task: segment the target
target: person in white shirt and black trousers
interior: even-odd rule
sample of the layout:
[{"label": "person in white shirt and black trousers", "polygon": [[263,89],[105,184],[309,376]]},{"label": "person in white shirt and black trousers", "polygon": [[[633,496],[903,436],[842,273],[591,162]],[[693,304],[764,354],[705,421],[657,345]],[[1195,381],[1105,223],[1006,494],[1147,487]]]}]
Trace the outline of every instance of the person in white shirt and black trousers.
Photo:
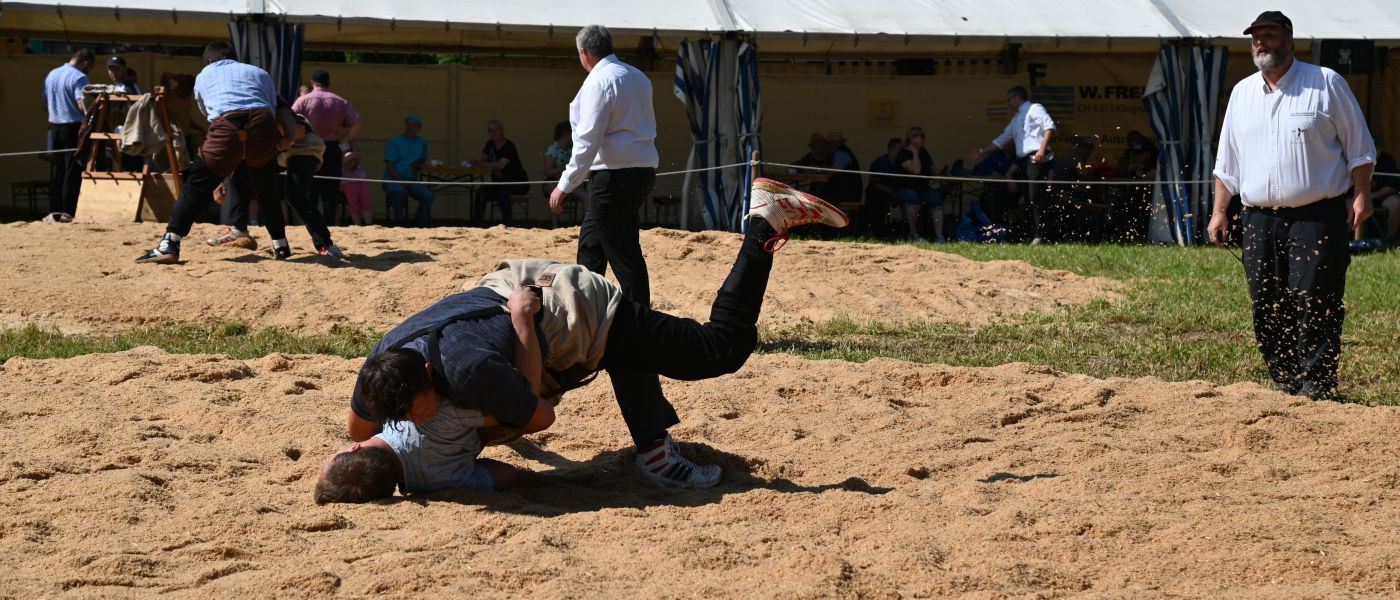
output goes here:
[{"label": "person in white shirt and black trousers", "polygon": [[[1007,91],[1006,102],[1013,116],[1003,131],[991,143],[969,155],[966,164],[975,164],[990,153],[1011,145],[1017,158],[1018,171],[1028,179],[1038,181],[1045,180],[1050,173],[1054,156],[1050,143],[1056,131],[1056,124],[1043,105],[1029,101],[1029,94],[1025,87],[1015,86]],[[1038,183],[1027,186],[1026,199],[1032,220],[1032,245],[1041,243],[1046,233],[1045,212],[1045,194]]]},{"label": "person in white shirt and black trousers", "polygon": [[1335,394],[1344,314],[1343,302],[1351,229],[1371,215],[1370,179],[1377,153],[1359,105],[1345,80],[1333,70],[1295,60],[1292,20],[1276,10],[1262,13],[1244,33],[1251,36],[1254,62],[1260,71],[1234,86],[1224,120],[1215,167],[1215,202],[1207,233],[1211,242],[1224,246],[1228,236],[1227,208],[1234,194],[1242,200],[1243,258],[1251,300],[1256,341],[1278,390],[1315,399],[1330,399]]},{"label": "person in white shirt and black trousers", "polygon": [[[573,144],[570,159],[550,197],[550,208],[556,215],[562,211],[564,198],[587,180],[590,202],[580,227],[577,263],[600,275],[611,265],[623,295],[645,309],[650,307],[649,275],[640,245],[638,212],[653,189],[659,156],[655,147],[656,128],[651,82],[643,72],[617,59],[609,31],[601,25],[588,25],[580,30],[575,40],[580,62],[588,75],[569,107]],[[637,371],[618,371],[610,377],[625,420],[641,454],[657,451],[665,443],[668,428],[679,423],[679,417],[664,396],[657,374]],[[716,475],[719,469],[701,468]]]}]

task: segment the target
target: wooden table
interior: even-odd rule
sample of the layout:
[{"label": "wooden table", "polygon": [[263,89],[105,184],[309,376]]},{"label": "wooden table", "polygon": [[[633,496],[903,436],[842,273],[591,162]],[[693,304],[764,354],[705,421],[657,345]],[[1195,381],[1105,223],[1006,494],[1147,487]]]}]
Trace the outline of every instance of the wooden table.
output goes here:
[{"label": "wooden table", "polygon": [[807,173],[799,172],[797,173],[783,173],[774,175],[771,178],[778,181],[786,183],[800,190],[809,191],[812,184],[817,183],[828,183],[831,175],[818,173]]},{"label": "wooden table", "polygon": [[467,167],[443,165],[439,166],[431,166],[425,165],[419,168],[420,178],[435,194],[444,195],[454,194],[464,196],[468,201],[467,216],[470,217],[480,196],[481,186],[439,185],[431,185],[435,182],[481,182],[491,175],[493,168],[485,166],[477,166]]}]

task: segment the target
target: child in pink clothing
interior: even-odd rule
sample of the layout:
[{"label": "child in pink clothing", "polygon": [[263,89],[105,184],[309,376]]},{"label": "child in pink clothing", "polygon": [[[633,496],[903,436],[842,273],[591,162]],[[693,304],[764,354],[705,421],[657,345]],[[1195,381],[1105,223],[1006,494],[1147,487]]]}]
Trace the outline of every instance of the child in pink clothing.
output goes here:
[{"label": "child in pink clothing", "polygon": [[[372,225],[372,209],[367,182],[363,181],[341,181],[341,189],[347,199],[347,211],[354,225]],[[365,171],[360,167],[358,154],[352,151],[344,153],[342,170],[344,178],[361,179],[366,178]]]}]

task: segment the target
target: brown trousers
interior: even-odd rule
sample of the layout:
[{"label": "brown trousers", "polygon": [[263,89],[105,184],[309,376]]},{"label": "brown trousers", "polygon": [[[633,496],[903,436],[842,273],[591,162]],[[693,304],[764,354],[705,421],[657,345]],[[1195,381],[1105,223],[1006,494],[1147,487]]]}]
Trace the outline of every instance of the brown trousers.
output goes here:
[{"label": "brown trousers", "polygon": [[246,161],[250,167],[256,168],[265,166],[274,160],[278,153],[277,144],[281,136],[275,116],[271,110],[259,109],[247,111],[235,111],[223,114],[213,120],[199,153],[208,168],[221,178],[230,177],[241,162]]}]

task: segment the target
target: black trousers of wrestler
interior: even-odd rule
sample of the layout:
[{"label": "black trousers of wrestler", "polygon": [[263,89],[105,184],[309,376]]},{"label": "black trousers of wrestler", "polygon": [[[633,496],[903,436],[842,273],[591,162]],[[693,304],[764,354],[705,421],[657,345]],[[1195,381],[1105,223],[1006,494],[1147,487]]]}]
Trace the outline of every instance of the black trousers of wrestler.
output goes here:
[{"label": "black trousers of wrestler", "polygon": [[632,300],[623,303],[609,328],[607,347],[601,364],[613,380],[618,402],[635,443],[643,446],[664,436],[667,428],[679,422],[674,410],[664,397],[645,386],[631,388],[630,384],[660,375],[679,380],[701,380],[736,372],[753,352],[757,342],[757,323],[772,266],[772,254],[764,250],[764,242],[776,233],[765,220],[756,218],[751,220],[739,253],[713,304],[709,321],[703,324],[693,319],[681,318],[651,309],[649,305]]}]

